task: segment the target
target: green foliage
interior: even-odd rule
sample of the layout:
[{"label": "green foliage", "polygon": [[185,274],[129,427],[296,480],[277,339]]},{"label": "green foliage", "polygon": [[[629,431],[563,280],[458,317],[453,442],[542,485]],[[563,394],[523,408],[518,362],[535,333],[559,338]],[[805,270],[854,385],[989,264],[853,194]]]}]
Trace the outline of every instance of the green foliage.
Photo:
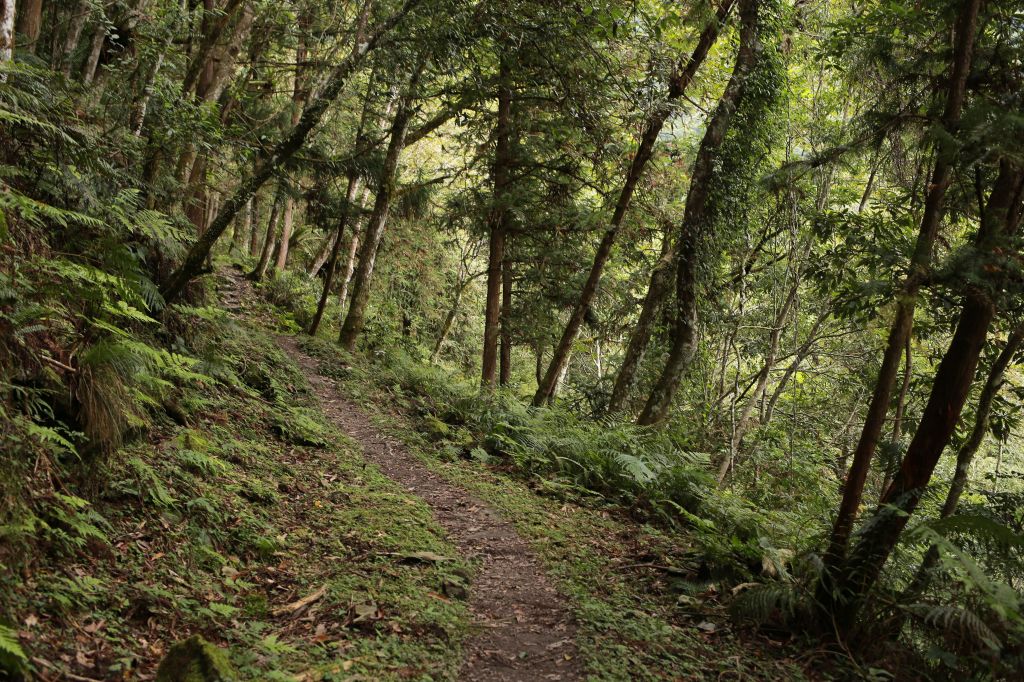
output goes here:
[{"label": "green foliage", "polygon": [[29,662],[28,657],[19,642],[17,631],[0,623],[0,670],[16,679],[21,674],[27,672]]}]

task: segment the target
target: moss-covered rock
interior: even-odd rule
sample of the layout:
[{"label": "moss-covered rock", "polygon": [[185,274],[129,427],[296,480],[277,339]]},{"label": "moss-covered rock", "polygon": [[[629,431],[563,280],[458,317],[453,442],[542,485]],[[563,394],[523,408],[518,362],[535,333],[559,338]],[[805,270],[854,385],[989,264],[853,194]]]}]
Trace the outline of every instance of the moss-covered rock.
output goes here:
[{"label": "moss-covered rock", "polygon": [[174,644],[158,668],[156,682],[234,682],[238,680],[238,676],[224,651],[198,635],[194,635],[188,639]]}]

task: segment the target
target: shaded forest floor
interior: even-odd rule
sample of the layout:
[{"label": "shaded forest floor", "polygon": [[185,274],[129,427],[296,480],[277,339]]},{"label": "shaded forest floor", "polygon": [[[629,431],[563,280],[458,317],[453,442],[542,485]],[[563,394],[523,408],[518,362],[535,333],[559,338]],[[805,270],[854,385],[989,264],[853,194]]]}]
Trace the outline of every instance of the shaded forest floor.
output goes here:
[{"label": "shaded forest floor", "polygon": [[[824,653],[734,628],[722,603],[729,587],[689,569],[695,557],[685,535],[638,523],[625,511],[522,476],[500,463],[467,459],[437,445],[433,430],[413,409],[417,398],[381,381],[371,364],[342,355],[331,342],[305,337],[274,339],[289,326],[284,315],[253,295],[238,296],[237,276],[221,273],[220,284],[230,316],[210,314],[226,366],[221,380],[188,386],[174,394],[160,423],[103,465],[103,488],[84,480],[73,496],[53,501],[52,525],[77,538],[73,552],[45,546],[1,582],[38,679],[152,679],[157,663],[173,642],[196,632],[225,647],[244,678],[274,680],[481,679],[803,679]],[[526,652],[509,662],[509,651]]]}]

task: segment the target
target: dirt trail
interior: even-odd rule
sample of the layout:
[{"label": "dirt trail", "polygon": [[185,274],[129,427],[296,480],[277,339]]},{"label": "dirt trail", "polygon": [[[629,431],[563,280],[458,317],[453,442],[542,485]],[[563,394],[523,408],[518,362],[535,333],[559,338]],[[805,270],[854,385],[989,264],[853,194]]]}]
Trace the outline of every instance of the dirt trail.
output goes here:
[{"label": "dirt trail", "polygon": [[481,561],[470,588],[469,605],[474,617],[474,633],[465,644],[466,656],[459,678],[476,681],[581,680],[574,641],[575,630],[563,601],[543,572],[537,559],[509,522],[472,495],[431,472],[399,442],[380,433],[360,408],[340,396],[333,381],[318,374],[316,361],[301,351],[293,337],[278,337],[279,345],[301,366],[320,402],[323,412],[362,446],[366,458],[379,466],[384,473],[427,502],[439,522],[462,552]]},{"label": "dirt trail", "polygon": [[[303,370],[325,413],[341,429],[361,445],[365,457],[411,493],[424,500],[463,555],[480,560],[469,591],[469,606],[473,616],[473,632],[464,644],[465,658],[459,674],[460,680],[488,682],[524,682],[528,680],[582,680],[575,643],[575,628],[564,601],[542,570],[536,557],[508,521],[467,491],[449,483],[422,464],[402,443],[379,432],[362,409],[341,396],[334,382],[318,373],[317,362],[299,348],[294,337],[278,336],[277,342]],[[252,296],[249,284],[234,269],[221,272],[231,282],[221,301],[228,310],[240,313],[242,301]]]}]

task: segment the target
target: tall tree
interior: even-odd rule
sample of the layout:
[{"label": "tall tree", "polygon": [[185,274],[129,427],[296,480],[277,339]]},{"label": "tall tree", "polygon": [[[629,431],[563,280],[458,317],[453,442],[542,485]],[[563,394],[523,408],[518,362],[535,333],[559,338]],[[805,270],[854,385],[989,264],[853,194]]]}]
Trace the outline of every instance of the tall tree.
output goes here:
[{"label": "tall tree", "polygon": [[688,58],[677,65],[669,79],[668,93],[663,101],[651,111],[645,122],[635,151],[624,179],[608,226],[599,244],[587,278],[533,399],[533,405],[542,405],[553,397],[558,378],[564,374],[571,350],[596,295],[604,269],[608,261],[637,186],[652,155],[658,138],[666,122],[675,109],[676,102],[684,97],[687,89],[717,39],[721,25],[731,10],[734,0],[723,0],[714,17],[701,32],[693,51]]},{"label": "tall tree", "polygon": [[910,334],[919,291],[927,275],[943,212],[944,199],[952,177],[956,154],[955,135],[962,112],[973,53],[980,0],[967,0],[960,8],[952,33],[952,50],[946,99],[941,124],[947,135],[940,144],[929,184],[917,239],[909,270],[896,301],[896,310],[864,424],[843,489],[843,497],[831,534],[825,560],[827,568],[831,570],[842,560],[862,497],[867,474],[883,428],[904,347]]},{"label": "tall tree", "polygon": [[371,34],[366,34],[365,27],[371,6],[368,2],[360,12],[352,50],[348,56],[332,69],[318,96],[309,102],[298,122],[270,151],[262,153],[257,160],[253,173],[241,183],[231,196],[225,201],[207,229],[189,250],[180,266],[171,275],[160,290],[166,301],[173,301],[181,295],[189,281],[198,275],[213,245],[230,224],[234,216],[262,185],[303,146],[313,129],[321,120],[330,105],[339,95],[353,73],[364,62],[366,55],[381,44],[389,34],[414,7],[419,4],[419,0],[404,0],[403,4],[388,18],[382,21]]},{"label": "tall tree", "polygon": [[769,48],[762,43],[763,16],[764,9],[757,0],[741,0],[740,5],[740,41],[731,77],[709,121],[697,153],[677,240],[676,265],[676,310],[671,332],[671,344],[668,359],[637,420],[639,425],[649,425],[661,422],[667,417],[674,395],[696,349],[699,258],[702,252],[701,245],[714,229],[711,196],[719,169],[719,152],[737,109],[741,104],[747,91],[749,79]]}]

